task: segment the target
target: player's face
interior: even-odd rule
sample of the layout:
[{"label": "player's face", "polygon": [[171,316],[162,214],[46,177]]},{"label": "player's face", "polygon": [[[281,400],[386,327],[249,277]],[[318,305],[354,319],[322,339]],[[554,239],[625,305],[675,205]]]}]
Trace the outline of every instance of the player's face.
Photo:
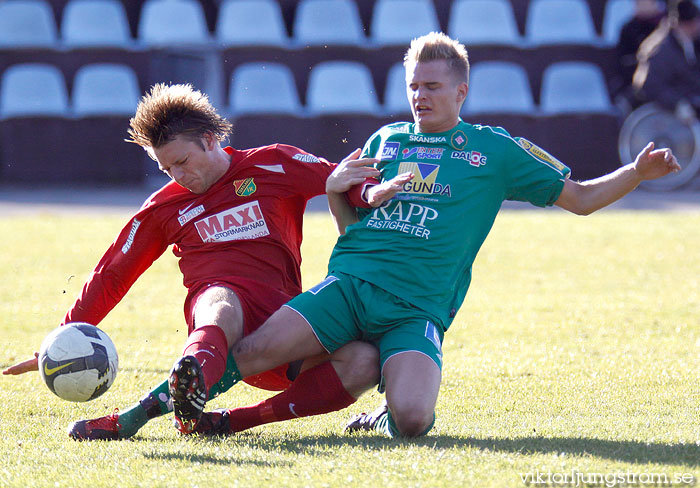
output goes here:
[{"label": "player's face", "polygon": [[461,81],[450,71],[446,60],[435,60],[406,65],[406,80],[407,94],[414,120],[420,132],[444,132],[452,129],[458,122],[459,112],[468,90],[467,83]]},{"label": "player's face", "polygon": [[153,154],[158,164],[159,169],[180,185],[196,194],[200,194],[206,192],[221,176],[214,159],[216,154],[215,149],[216,145],[216,139],[207,133],[199,142],[180,135],[173,140],[157,148],[153,148]]}]

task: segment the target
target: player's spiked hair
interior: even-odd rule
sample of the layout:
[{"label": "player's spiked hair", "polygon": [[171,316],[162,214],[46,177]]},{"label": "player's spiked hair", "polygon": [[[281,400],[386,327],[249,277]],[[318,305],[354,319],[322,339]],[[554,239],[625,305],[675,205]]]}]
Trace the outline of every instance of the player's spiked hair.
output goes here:
[{"label": "player's spiked hair", "polygon": [[441,32],[430,32],[432,33],[413,39],[404,57],[404,66],[420,62],[424,62],[438,60],[446,60],[451,71],[457,76],[460,81],[469,82],[469,72],[470,68],[467,50],[464,45]]},{"label": "player's spiked hair", "polygon": [[177,84],[171,85],[160,83],[153,86],[148,94],[143,96],[137,107],[135,115],[130,120],[129,139],[126,141],[138,144],[146,149],[161,147],[181,134],[199,143],[205,133],[210,133],[220,141],[224,141],[232,129],[232,124],[220,115],[210,103],[207,95],[195,89],[189,84]]}]

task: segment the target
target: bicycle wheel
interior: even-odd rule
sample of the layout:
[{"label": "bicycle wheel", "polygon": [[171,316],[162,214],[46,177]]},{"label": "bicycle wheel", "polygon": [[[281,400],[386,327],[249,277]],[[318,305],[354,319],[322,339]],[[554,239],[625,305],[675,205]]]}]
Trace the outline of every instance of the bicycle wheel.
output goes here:
[{"label": "bicycle wheel", "polygon": [[654,141],[657,148],[667,147],[671,149],[682,167],[681,171],[673,173],[658,179],[643,182],[641,186],[649,190],[666,191],[680,187],[692,179],[700,169],[700,123],[696,121],[693,125],[688,125],[679,120],[671,113],[661,109],[653,103],[649,103],[642,106],[633,111],[625,120],[619,134],[618,149],[622,164],[626,164],[634,159],[649,141]]}]

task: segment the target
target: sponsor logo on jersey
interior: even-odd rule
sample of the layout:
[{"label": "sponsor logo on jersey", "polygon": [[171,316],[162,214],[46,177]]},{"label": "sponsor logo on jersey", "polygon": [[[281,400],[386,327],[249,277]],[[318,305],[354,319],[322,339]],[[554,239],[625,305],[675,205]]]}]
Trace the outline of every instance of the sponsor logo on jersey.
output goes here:
[{"label": "sponsor logo on jersey", "polygon": [[430,207],[411,202],[404,202],[395,200],[391,200],[384,205],[375,209],[366,225],[367,227],[380,230],[390,230],[407,234],[420,238],[429,239],[430,235],[430,230],[426,225],[430,222],[437,219],[439,215],[438,211]]},{"label": "sponsor logo on jersey", "polygon": [[452,134],[450,142],[453,148],[458,150],[462,150],[466,146],[468,139],[466,135],[461,130],[457,130]]},{"label": "sponsor logo on jersey", "polygon": [[413,147],[404,149],[402,152],[402,158],[407,159],[412,156],[414,156],[418,159],[426,159],[439,160],[442,156],[444,149],[442,148],[430,148],[418,146]]},{"label": "sponsor logo on jersey", "polygon": [[180,215],[178,218],[178,221],[182,227],[188,222],[194,218],[201,214],[205,211],[204,205],[199,205],[191,209],[189,208],[194,204],[191,204],[179,211]]},{"label": "sponsor logo on jersey", "polygon": [[244,178],[246,179],[236,180],[233,183],[235,190],[236,195],[240,197],[251,196],[257,189],[257,188],[254,182],[254,178]]},{"label": "sponsor logo on jersey", "polygon": [[384,143],[381,149],[379,159],[386,161],[392,161],[397,158],[400,146],[400,142],[384,142]]},{"label": "sponsor logo on jersey", "polygon": [[134,239],[137,231],[141,223],[139,220],[135,219],[132,222],[132,226],[129,234],[121,250],[123,254],[127,254],[133,244]]},{"label": "sponsor logo on jersey", "polygon": [[447,142],[446,136],[430,136],[414,135],[410,135],[409,138],[410,142],[426,143],[431,144],[442,143]]},{"label": "sponsor logo on jersey", "polygon": [[310,154],[298,153],[291,158],[306,163],[319,163],[321,160],[317,157]]},{"label": "sponsor logo on jersey", "polygon": [[217,242],[237,240],[247,240],[265,236],[270,234],[269,230],[258,201],[253,201],[224,211],[195,222],[195,226],[203,242]]},{"label": "sponsor logo on jersey", "polygon": [[527,140],[523,138],[518,138],[517,141],[520,146],[538,159],[552,166],[561,171],[566,171],[566,166],[547,152],[536,145]]},{"label": "sponsor logo on jersey", "polygon": [[442,185],[436,182],[440,166],[435,164],[428,163],[406,162],[400,163],[398,173],[413,172],[414,178],[409,182],[404,184],[402,192],[412,194],[431,195],[435,194],[451,196],[451,190],[449,185]]},{"label": "sponsor logo on jersey", "polygon": [[487,157],[481,153],[477,151],[453,151],[451,155],[451,159],[458,159],[466,161],[471,165],[477,167],[485,165],[487,161]]}]

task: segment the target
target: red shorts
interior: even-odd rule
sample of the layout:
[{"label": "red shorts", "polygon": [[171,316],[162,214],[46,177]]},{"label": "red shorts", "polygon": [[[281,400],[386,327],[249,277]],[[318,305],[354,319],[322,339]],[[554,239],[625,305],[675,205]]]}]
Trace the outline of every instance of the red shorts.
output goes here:
[{"label": "red shorts", "polygon": [[[206,289],[212,286],[222,286],[233,290],[238,297],[242,307],[244,322],[243,336],[247,336],[261,326],[267,318],[289,301],[292,296],[274,289],[260,287],[258,283],[254,286],[243,286],[239,283],[235,284],[223,282],[215,282],[190,291],[185,301],[185,316],[188,327],[188,334],[194,330],[194,309],[198,299]],[[257,388],[274,391],[281,391],[287,389],[292,382],[286,377],[289,364],[284,364],[273,369],[256,375],[244,378],[243,381]]]}]

